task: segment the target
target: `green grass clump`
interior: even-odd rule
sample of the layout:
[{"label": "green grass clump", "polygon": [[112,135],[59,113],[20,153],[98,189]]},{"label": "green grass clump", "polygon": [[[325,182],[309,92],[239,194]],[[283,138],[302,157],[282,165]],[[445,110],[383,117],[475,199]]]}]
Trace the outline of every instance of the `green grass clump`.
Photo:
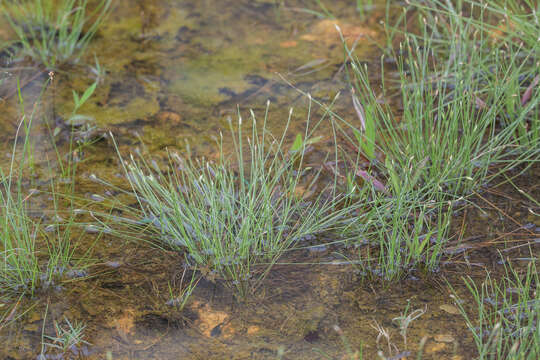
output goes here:
[{"label": "green grass clump", "polygon": [[242,119],[240,118],[237,132],[230,127],[235,147],[232,159],[226,157],[220,144],[220,158],[215,162],[182,158],[177,153],[171,153],[169,169],[164,173],[150,164],[141,157],[124,162],[127,175],[144,215],[163,244],[179,251],[185,251],[187,261],[205,272],[230,281],[242,294],[256,286],[283,253],[319,233],[330,230],[337,224],[346,211],[335,208],[338,200],[321,190],[319,195],[307,196],[314,190],[318,172],[304,168],[304,150],[309,141],[307,132],[302,148],[294,152],[284,149],[285,131],[281,138],[275,138],[266,130],[266,117],[261,134],[257,129],[255,118],[252,112],[252,130],[246,146],[243,131]]},{"label": "green grass clump", "polygon": [[411,198],[409,194],[401,194],[397,197],[389,197],[372,192],[371,201],[365,197],[359,197],[365,203],[357,218],[350,219],[350,226],[347,230],[360,246],[359,255],[360,259],[356,262],[363,274],[369,278],[390,282],[400,280],[413,270],[437,271],[445,246],[448,240],[450,220],[450,212],[445,202],[424,202],[419,198]]},{"label": "green grass clump", "polygon": [[460,309],[473,336],[478,352],[478,359],[513,359],[531,360],[540,358],[540,281],[534,257],[525,272],[521,273],[510,265],[505,265],[506,275],[500,280],[495,280],[488,274],[482,284],[478,285],[469,277],[465,278],[465,282],[474,300],[475,309],[471,312],[467,311],[464,304],[456,297],[456,303]]},{"label": "green grass clump", "polygon": [[71,231],[73,227],[73,217],[65,223],[61,223],[61,219],[55,215],[53,223],[45,227],[40,222],[33,219],[28,215],[30,198],[33,194],[31,190],[26,194],[22,185],[20,172],[15,171],[12,159],[9,171],[0,170],[0,253],[2,260],[0,267],[0,295],[5,296],[24,294],[32,295],[39,289],[46,289],[57,280],[65,277],[74,264],[70,263],[74,258],[74,248],[71,242]]},{"label": "green grass clump", "polygon": [[[66,318],[63,319],[68,327],[62,327],[58,322],[54,322],[56,336],[43,335],[51,342],[43,342],[43,345],[48,348],[52,348],[58,350],[63,355],[69,354],[71,352],[76,354],[79,346],[91,344],[84,340],[84,331],[87,326],[83,323],[76,321],[72,323]],[[47,359],[46,355],[42,352],[39,358]]]},{"label": "green grass clump", "polygon": [[[532,54],[523,53],[524,58],[530,55],[537,58],[540,53],[540,45],[537,40],[540,26],[540,6],[536,1],[528,0],[494,0],[487,2],[472,0],[461,0],[453,2],[438,0],[423,1],[419,0],[412,0],[408,2],[407,12],[414,15],[408,18],[428,27],[433,34],[436,41],[432,47],[436,54],[442,56],[446,59],[457,49],[482,51],[485,61],[496,60],[486,51],[495,49],[506,50],[510,54],[520,49],[526,52],[532,50]],[[407,35],[416,36],[421,42],[422,35],[405,30]],[[404,23],[398,22],[395,27],[401,27]],[[403,29],[396,29],[399,34]],[[531,62],[530,67],[536,66]],[[405,17],[401,21],[408,21]],[[460,55],[468,55],[464,53]]]},{"label": "green grass clump", "polygon": [[[28,294],[32,296],[39,290],[45,290],[63,280],[85,276],[85,270],[89,265],[89,252],[91,247],[80,257],[76,257],[77,242],[75,236],[76,222],[72,206],[68,207],[68,215],[63,219],[59,204],[60,197],[55,191],[55,184],[51,184],[53,204],[53,209],[50,224],[44,225],[40,221],[29,216],[31,198],[38,191],[28,189],[23,185],[24,167],[28,164],[31,147],[29,141],[31,129],[37,106],[34,106],[32,113],[28,117],[24,115],[16,133],[10,162],[7,169],[0,168],[0,297],[10,297]],[[18,165],[16,158],[18,145],[17,140],[21,131],[24,133],[20,160]]]},{"label": "green grass clump", "polygon": [[89,5],[89,0],[4,0],[0,2],[1,11],[17,37],[17,42],[11,45],[14,59],[24,56],[29,56],[35,61],[42,64],[50,70],[54,69],[60,65],[67,62],[76,63],[81,57],[100,26],[110,12],[112,0],[99,0],[92,11],[88,11]]},{"label": "green grass clump", "polygon": [[[364,140],[368,143],[376,143],[380,161],[372,157],[373,165],[382,175],[389,187],[396,192],[416,192],[424,201],[431,200],[434,196],[445,195],[449,200],[466,196],[498,175],[522,164],[529,164],[539,159],[538,142],[535,133],[521,131],[540,102],[540,97],[533,96],[528,105],[519,109],[509,117],[507,111],[507,94],[513,90],[506,88],[516,73],[500,71],[486,76],[487,84],[477,81],[478,72],[477,67],[464,64],[465,60],[475,63],[477,55],[469,54],[467,59],[459,59],[460,66],[437,63],[441,68],[433,69],[430,46],[422,48],[417,43],[409,42],[401,49],[409,55],[398,57],[398,70],[402,109],[399,113],[380,103],[368,80],[366,69],[356,62],[351,66],[356,78],[357,92],[365,108],[367,122],[373,122],[379,133]],[[537,128],[539,120],[531,118],[533,131]],[[518,66],[511,62],[508,66]]]},{"label": "green grass clump", "polygon": [[[377,256],[366,259],[387,278],[394,278],[404,269],[422,262],[432,269],[437,267],[448,233],[451,209],[500,175],[516,169],[512,176],[522,172],[540,159],[539,77],[537,73],[538,53],[537,35],[540,31],[537,8],[531,8],[527,1],[503,14],[501,2],[481,6],[473,1],[415,1],[397,21],[403,21],[407,30],[407,21],[418,19],[417,32],[390,30],[403,38],[398,49],[390,50],[388,55],[396,65],[390,74],[381,59],[381,88],[376,88],[371,84],[367,70],[349,49],[345,48],[347,57],[351,59],[349,77],[351,81],[353,105],[360,124],[354,125],[336,116],[338,126],[347,140],[358,149],[358,155],[348,156],[351,170],[347,176],[351,188],[357,178],[363,178],[364,190],[357,193],[355,201],[372,204],[350,226],[358,232],[359,241],[377,245]],[[533,22],[526,25],[508,25],[497,40],[491,32],[500,26],[496,21],[505,14],[507,22],[515,23],[526,18]],[[524,37],[522,42],[515,42],[518,36]],[[364,191],[367,186],[374,191]]]},{"label": "green grass clump", "polygon": [[476,88],[476,92],[470,92],[476,103],[477,108],[490,108],[494,103],[498,108],[498,116],[503,124],[513,125],[515,119],[521,119],[516,134],[520,145],[537,146],[540,138],[540,126],[538,100],[540,75],[538,69],[540,58],[540,44],[537,37],[540,32],[540,8],[536,1],[499,0],[484,2],[465,0],[454,2],[432,0],[430,1],[411,1],[408,12],[415,15],[408,18],[418,18],[418,27],[423,28],[430,33],[429,44],[426,44],[426,36],[421,33],[405,32],[406,37],[412,38],[421,46],[429,46],[432,58],[439,62],[448,64],[438,75],[449,80],[465,65],[475,70],[474,76],[471,80]]},{"label": "green grass clump", "polygon": [[39,290],[45,290],[55,285],[59,285],[61,281],[86,276],[86,269],[89,265],[89,248],[82,257],[76,257],[77,242],[74,234],[75,224],[75,215],[71,213],[67,219],[60,218],[55,199],[54,215],[51,223],[46,226],[28,216],[28,203],[32,193],[25,193],[19,181],[14,179],[14,174],[7,174],[0,170],[0,255],[1,259],[0,268],[0,296],[10,297],[25,294],[32,296]]},{"label": "green grass clump", "polygon": [[35,248],[36,238],[39,231],[38,226],[29,218],[25,204],[25,197],[21,191],[12,192],[14,185],[12,182],[12,177],[2,171],[1,170],[0,175],[1,186],[0,187],[0,254],[2,257],[2,261],[0,265],[0,288],[3,296],[6,292],[17,293],[28,291],[32,293],[37,286],[40,271],[39,264]]}]

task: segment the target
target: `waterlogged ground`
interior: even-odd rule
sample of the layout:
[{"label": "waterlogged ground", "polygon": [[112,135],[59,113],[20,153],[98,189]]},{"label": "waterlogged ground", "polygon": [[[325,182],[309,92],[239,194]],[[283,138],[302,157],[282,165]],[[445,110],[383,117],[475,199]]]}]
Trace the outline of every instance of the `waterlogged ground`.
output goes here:
[{"label": "waterlogged ground", "polygon": [[[82,234],[80,248],[92,247],[95,264],[88,271],[89,279],[76,279],[29,299],[21,299],[7,318],[18,320],[0,329],[0,359],[35,359],[43,351],[47,359],[71,358],[94,359],[237,359],[338,359],[363,345],[365,358],[374,359],[379,350],[398,358],[414,358],[422,338],[426,337],[424,359],[469,359],[474,343],[451,297],[449,282],[464,299],[466,307],[470,305],[460,277],[466,274],[480,280],[487,269],[501,271],[501,256],[526,260],[531,255],[523,240],[537,239],[532,250],[538,254],[539,220],[528,211],[533,205],[510,185],[488,189],[474,201],[478,205],[456,215],[454,234],[464,231],[450,240],[445,262],[438,273],[414,273],[399,283],[384,287],[379,281],[369,281],[340,255],[353,258],[358,249],[335,245],[292,251],[273,269],[255,295],[239,302],[218,278],[203,277],[183,312],[167,304],[170,299],[169,283],[177,294],[184,269],[181,256],[106,235],[98,238],[90,226]],[[228,118],[236,122],[238,109],[247,118],[250,107],[261,118],[270,99],[269,128],[278,134],[283,129],[290,107],[294,107],[291,138],[306,126],[308,100],[298,89],[329,105],[341,91],[333,110],[354,122],[343,63],[345,56],[335,27],[337,23],[358,57],[373,69],[373,79],[378,79],[379,45],[385,43],[379,22],[384,20],[384,7],[376,6],[362,22],[350,1],[333,1],[331,10],[336,20],[317,18],[304,9],[321,10],[311,1],[188,0],[184,1],[118,1],[115,10],[88,51],[87,63],[94,64],[94,52],[105,72],[93,97],[79,110],[77,139],[94,144],[71,156],[79,160],[75,191],[80,198],[97,201],[118,196],[117,192],[91,180],[91,173],[118,185],[126,184],[109,134],[113,134],[123,155],[137,149],[163,160],[167,148],[212,157],[216,155],[215,138],[227,130]],[[3,169],[11,158],[14,135],[21,115],[14,78],[19,74],[27,115],[33,107],[48,72],[21,62],[7,64],[3,57],[4,66],[12,66],[0,91],[0,132]],[[73,109],[72,89],[81,93],[95,80],[98,72],[80,64],[54,74],[53,82],[43,95],[45,111],[54,121],[50,124],[62,155],[68,153],[69,126],[65,124]],[[51,181],[64,182],[46,125],[38,121],[32,135],[35,176],[27,181],[28,188],[48,189]],[[62,322],[64,318],[86,324],[84,343],[76,354],[70,350],[63,356],[52,348],[42,347],[43,335],[55,336],[54,321]],[[516,185],[536,199],[540,197],[537,179],[540,174],[538,166],[516,180]],[[30,198],[36,216],[48,221],[51,217],[50,195],[36,194]],[[420,308],[426,312],[409,325],[405,341],[394,319],[402,314],[409,303],[409,312]],[[331,137],[325,137],[308,160],[315,164],[323,161],[321,155],[330,147]],[[323,122],[318,132],[329,135],[329,122]],[[388,330],[391,342],[379,334],[379,327]],[[314,105],[312,123],[323,113]],[[0,36],[6,37],[10,34],[2,24]],[[1,302],[1,307],[14,305]]]}]

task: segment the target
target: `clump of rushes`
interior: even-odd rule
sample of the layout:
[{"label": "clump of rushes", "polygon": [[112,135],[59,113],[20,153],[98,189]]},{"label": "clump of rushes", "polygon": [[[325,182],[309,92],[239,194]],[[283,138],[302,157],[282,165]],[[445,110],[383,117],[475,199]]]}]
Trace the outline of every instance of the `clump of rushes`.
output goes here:
[{"label": "clump of rushes", "polygon": [[29,134],[36,107],[27,119],[25,115],[20,122],[16,134],[8,170],[0,169],[0,254],[2,258],[0,265],[0,295],[4,297],[29,292],[33,294],[39,283],[40,268],[36,250],[36,239],[40,232],[39,225],[28,216],[27,209],[27,201],[32,193],[25,194],[22,185],[22,179],[23,165],[16,166],[15,161],[18,135],[21,130],[25,133],[24,140],[22,146],[23,164],[27,158],[30,151]]},{"label": "clump of rushes", "polygon": [[89,0],[29,0],[25,1],[11,0],[2,0],[0,4],[5,18],[17,36],[17,40],[11,47],[15,59],[25,56],[30,56],[33,60],[42,64],[49,69],[53,69],[62,64],[69,62],[74,63],[78,61],[101,25],[109,13],[111,8],[112,0],[99,0],[92,11],[88,11],[89,5]]},{"label": "clump of rushes", "polygon": [[[450,2],[442,0],[410,0],[408,2],[407,13],[420,21],[430,29],[437,41],[432,47],[436,54],[447,58],[457,49],[482,51],[485,60],[496,60],[486,51],[496,49],[514,52],[520,49],[524,52],[523,60],[530,56],[538,58],[540,49],[537,39],[540,26],[540,8],[536,1],[526,0],[495,0],[487,2],[480,2],[473,0],[463,0],[455,2]],[[391,36],[395,36],[403,32],[402,29],[407,29],[406,21],[410,16],[401,18],[392,30]],[[405,30],[406,34],[422,40],[422,35]],[[534,68],[535,63],[530,63],[529,67]],[[529,50],[534,54],[528,54]]]},{"label": "clump of rushes", "polygon": [[[430,199],[434,193],[444,194],[449,199],[467,195],[500,174],[520,165],[532,163],[539,160],[538,142],[540,138],[538,55],[540,51],[537,35],[540,31],[538,16],[540,10],[527,1],[519,5],[515,1],[480,4],[473,1],[460,1],[456,3],[435,0],[431,1],[413,1],[408,12],[416,11],[421,14],[417,33],[401,32],[403,40],[398,51],[389,51],[396,64],[399,90],[386,86],[384,68],[382,76],[382,93],[377,93],[368,80],[367,71],[347,48],[348,57],[352,58],[351,75],[355,89],[353,96],[355,109],[360,118],[361,126],[345,125],[354,129],[350,141],[355,142],[365,158],[371,162],[365,174],[379,177],[380,183],[392,183],[392,187],[423,193],[424,199]],[[401,109],[397,112],[379,100],[398,97]],[[406,21],[412,16],[402,16],[399,21]],[[391,33],[395,36],[399,22]]]},{"label": "clump of rushes", "polygon": [[208,276],[228,280],[243,296],[256,287],[283,253],[319,233],[333,229],[347,210],[335,208],[338,200],[322,191],[316,196],[307,195],[315,190],[315,181],[320,173],[304,168],[305,144],[309,143],[307,129],[302,148],[297,151],[287,151],[284,147],[286,129],[281,138],[274,138],[266,129],[266,113],[262,131],[257,130],[255,117],[252,111],[252,132],[245,145],[241,116],[235,131],[231,123],[231,131],[235,146],[232,159],[226,158],[220,141],[220,158],[215,162],[180,157],[177,153],[170,153],[169,170],[163,173],[150,164],[141,157],[123,162],[127,176],[146,219],[152,224],[151,229],[158,234],[160,242],[173,249],[186,252],[186,260]]},{"label": "clump of rushes", "polygon": [[28,291],[33,292],[39,280],[39,268],[35,245],[38,230],[38,226],[29,218],[25,207],[27,198],[19,188],[13,191],[13,187],[18,187],[10,174],[6,174],[0,169],[0,179],[1,183],[0,190],[0,254],[2,258],[0,265],[0,286],[2,295],[6,295],[6,292],[15,293]]},{"label": "clump of rushes", "polygon": [[[370,83],[367,70],[349,49],[345,48],[348,58],[352,59],[349,74],[354,89],[352,93],[354,109],[359,119],[359,126],[335,116],[336,124],[348,142],[358,150],[358,157],[350,158],[353,170],[346,176],[351,189],[359,178],[364,182],[364,190],[356,193],[356,201],[372,204],[353,221],[350,228],[358,232],[360,241],[378,245],[367,254],[361,253],[367,268],[389,279],[401,276],[404,269],[423,262],[431,269],[437,268],[448,233],[451,208],[499,175],[514,169],[524,170],[540,158],[538,143],[540,126],[539,107],[540,101],[537,68],[538,43],[530,38],[534,32],[531,27],[538,29],[537,9],[531,14],[508,15],[515,20],[530,17],[536,25],[522,25],[522,31],[511,26],[507,27],[501,41],[513,42],[516,36],[525,34],[528,40],[518,45],[511,43],[501,45],[489,39],[488,28],[481,19],[490,11],[494,17],[503,15],[499,2],[479,8],[471,1],[458,2],[457,7],[446,1],[415,2],[415,8],[425,17],[419,17],[419,34],[404,32],[399,51],[390,52],[396,63],[397,87],[388,87],[388,77],[382,64],[382,93],[378,92]],[[400,109],[395,111],[386,100],[397,96]],[[399,21],[409,19],[404,15]]]},{"label": "clump of rushes", "polygon": [[[85,270],[89,265],[89,248],[81,258],[75,257],[76,243],[74,239],[75,219],[75,214],[70,210],[66,219],[62,219],[58,204],[59,196],[54,190],[54,184],[51,185],[54,204],[51,224],[45,226],[28,215],[29,203],[36,190],[30,190],[26,192],[22,182],[24,165],[30,152],[29,141],[29,134],[37,106],[32,111],[27,120],[24,115],[15,136],[11,159],[8,170],[0,169],[0,297],[7,297],[20,296],[25,294],[34,295],[37,290],[43,290],[64,279],[82,277],[86,275]],[[25,134],[20,165],[16,165],[17,140],[22,129]]]},{"label": "clump of rushes", "polygon": [[447,202],[440,200],[425,201],[420,194],[409,192],[399,192],[392,190],[382,194],[370,189],[368,184],[362,191],[354,193],[350,200],[362,204],[355,217],[347,219],[348,225],[344,231],[348,237],[354,239],[359,252],[359,260],[354,262],[364,276],[388,283],[401,279],[412,271],[418,270],[429,271],[437,271],[448,239],[450,227],[451,211],[448,207]]},{"label": "clump of rushes", "polygon": [[[537,146],[540,136],[540,125],[538,104],[540,75],[538,68],[540,57],[540,43],[537,38],[540,31],[540,9],[536,1],[499,0],[484,2],[466,0],[453,3],[439,0],[423,1],[412,0],[408,13],[415,13],[432,36],[433,40],[429,45],[433,57],[454,66],[446,66],[446,70],[438,75],[451,78],[463,63],[475,70],[473,81],[478,87],[471,95],[475,100],[477,109],[485,109],[492,105],[490,97],[494,92],[501,104],[498,115],[503,126],[507,123],[511,125],[517,119],[521,119],[516,134],[520,145]],[[423,47],[425,35],[407,32],[406,37],[413,38]]]},{"label": "clump of rushes", "polygon": [[486,278],[481,285],[477,285],[470,277],[463,279],[474,299],[474,310],[468,311],[462,301],[455,295],[456,303],[465,319],[467,324],[473,335],[478,352],[476,359],[482,360],[495,359],[522,359],[531,360],[540,358],[540,285],[536,262],[534,257],[523,274],[511,265],[505,265],[506,275],[500,280],[495,280],[488,274]]},{"label": "clump of rushes", "polygon": [[[409,55],[397,56],[400,81],[402,109],[399,115],[388,106],[381,104],[368,81],[366,68],[353,61],[352,69],[356,79],[357,93],[361,103],[370,111],[366,118],[376,123],[379,130],[376,147],[379,154],[379,161],[375,158],[371,159],[373,168],[379,172],[393,190],[418,193],[421,200],[431,200],[435,194],[443,194],[451,200],[467,195],[496,176],[520,165],[538,161],[540,153],[537,146],[531,146],[531,133],[521,131],[527,118],[540,101],[540,97],[534,95],[527,107],[523,107],[512,117],[506,117],[507,84],[516,73],[498,72],[491,77],[489,85],[477,81],[478,73],[476,67],[467,65],[466,61],[473,63],[480,61],[475,54],[468,54],[466,58],[454,60],[458,65],[439,63],[431,57],[430,41],[427,34],[422,48],[413,38],[409,38],[401,50]],[[535,130],[540,120],[532,119]],[[499,83],[499,87],[491,86],[495,82]],[[433,69],[433,64],[437,64],[438,69]]]}]

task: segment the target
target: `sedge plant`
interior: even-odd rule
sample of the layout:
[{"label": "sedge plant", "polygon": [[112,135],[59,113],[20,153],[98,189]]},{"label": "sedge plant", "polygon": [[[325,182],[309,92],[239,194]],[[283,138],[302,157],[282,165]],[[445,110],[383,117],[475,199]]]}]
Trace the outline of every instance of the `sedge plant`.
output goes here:
[{"label": "sedge plant", "polygon": [[12,46],[14,59],[28,56],[48,69],[52,70],[65,63],[75,63],[79,61],[100,26],[106,18],[111,9],[112,0],[99,0],[90,10],[90,2],[86,0],[28,0],[24,1],[12,0],[1,0],[0,7],[6,20],[15,34],[18,46]]},{"label": "sedge plant", "polygon": [[28,291],[33,292],[39,280],[39,266],[36,251],[36,238],[39,232],[39,226],[27,214],[26,204],[27,194],[22,191],[20,181],[16,180],[14,174],[0,170],[0,227],[1,231],[0,252],[2,259],[0,266],[0,284],[2,295],[6,296],[10,293],[18,293]]},{"label": "sedge plant", "polygon": [[[347,57],[351,59],[349,78],[353,87],[352,104],[360,123],[356,126],[336,115],[336,125],[344,136],[358,151],[358,157],[350,159],[352,170],[347,176],[349,187],[357,187],[355,177],[364,183],[354,200],[368,204],[351,225],[361,242],[378,245],[362,253],[364,268],[390,279],[399,278],[406,268],[425,262],[431,270],[437,268],[447,238],[452,208],[495,178],[514,169],[522,172],[540,159],[537,133],[539,124],[538,110],[540,99],[536,81],[530,77],[527,89],[521,79],[530,72],[529,63],[535,59],[536,49],[526,49],[532,42],[510,47],[506,52],[499,48],[493,49],[482,31],[476,31],[479,25],[455,10],[449,2],[445,2],[452,11],[443,12],[444,21],[433,13],[433,22],[420,21],[420,34],[406,33],[398,51],[392,53],[396,66],[397,87],[389,87],[383,59],[381,61],[381,92],[370,82],[367,69],[344,43]],[[392,108],[385,99],[397,98],[401,109]],[[425,2],[415,2],[419,8]]]},{"label": "sedge plant", "polygon": [[355,263],[364,275],[370,278],[381,280],[388,284],[399,280],[414,270],[433,271],[438,270],[449,235],[451,214],[446,202],[433,199],[427,202],[415,193],[394,192],[392,197],[372,191],[368,192],[364,191],[359,194],[355,194],[352,201],[358,201],[364,203],[356,217],[348,220],[348,225],[345,230],[349,237],[358,240],[360,259]]},{"label": "sedge plant", "polygon": [[[540,97],[536,96],[530,100],[530,104],[513,117],[502,120],[505,114],[507,90],[504,85],[513,75],[500,73],[499,88],[492,87],[487,92],[476,80],[476,68],[460,62],[460,66],[441,64],[443,70],[432,70],[431,49],[421,47],[411,39],[412,43],[405,44],[403,50],[409,55],[398,59],[398,72],[400,79],[402,110],[398,114],[388,106],[380,103],[367,77],[367,69],[357,62],[353,63],[352,67],[360,100],[370,112],[366,119],[376,123],[378,131],[377,135],[365,131],[367,144],[377,143],[377,149],[385,161],[373,163],[395,190],[403,191],[417,191],[422,188],[421,197],[428,201],[436,194],[443,194],[451,200],[466,196],[498,175],[518,166],[538,161],[540,154],[538,147],[531,144],[531,134],[520,131],[528,115],[540,104]],[[479,106],[478,93],[485,95],[482,103],[490,106]],[[439,75],[444,72],[452,73],[452,79]],[[359,149],[367,149],[361,142]],[[368,157],[373,154],[366,151]]]},{"label": "sedge plant", "polygon": [[421,46],[426,46],[425,37],[421,32],[399,31],[400,27],[407,28],[407,18],[418,18],[419,28],[426,27],[432,35],[429,44],[433,58],[440,59],[455,66],[447,66],[439,75],[450,80],[462,64],[467,64],[475,69],[474,83],[480,85],[472,95],[478,108],[491,108],[490,93],[497,93],[498,101],[505,105],[499,109],[499,115],[502,124],[512,126],[516,119],[520,120],[515,136],[522,146],[537,146],[539,139],[539,110],[538,103],[540,75],[537,70],[540,59],[540,44],[537,37],[540,32],[540,6],[536,1],[496,0],[487,2],[472,0],[464,0],[453,2],[438,0],[423,1],[411,0],[407,12],[412,16],[404,16],[396,23],[392,33],[404,35],[415,40]]},{"label": "sedge plant", "polygon": [[[190,279],[186,278],[185,277],[187,270],[185,267],[178,285],[179,290],[174,286],[172,286],[169,282],[168,286],[169,290],[169,299],[166,303],[166,305],[173,306],[180,311],[183,310],[201,278],[196,278],[196,267],[194,271],[193,271]],[[176,296],[176,292],[178,295]]]},{"label": "sedge plant", "polygon": [[2,259],[0,266],[0,282],[1,296],[6,297],[28,292],[33,294],[39,283],[40,268],[36,248],[36,240],[41,231],[38,223],[30,218],[28,214],[28,199],[34,194],[31,192],[25,193],[23,186],[23,165],[17,165],[16,160],[19,133],[24,133],[22,147],[22,164],[26,162],[32,149],[29,138],[30,131],[36,111],[35,106],[28,118],[24,112],[24,107],[20,90],[19,95],[23,115],[16,132],[11,157],[7,169],[0,168],[0,227],[1,231],[0,246],[0,252]]},{"label": "sedge plant", "polygon": [[[241,296],[255,288],[284,253],[307,239],[336,227],[348,209],[337,209],[338,199],[324,190],[317,195],[307,196],[313,190],[320,171],[315,171],[304,167],[305,147],[310,141],[307,129],[301,147],[289,152],[284,146],[286,128],[281,138],[274,138],[266,128],[266,112],[262,130],[258,130],[253,111],[251,136],[244,138],[244,126],[240,115],[236,130],[231,122],[231,133],[234,144],[233,158],[226,157],[221,141],[217,161],[196,160],[182,157],[175,153],[170,153],[169,169],[163,172],[142,157],[133,157],[123,162],[127,176],[144,216],[152,230],[163,245],[186,254],[186,261],[200,270],[206,277],[225,279],[236,288]],[[287,122],[287,129],[292,115],[292,109]]]},{"label": "sedge plant", "polygon": [[[32,113],[28,115],[24,114],[15,135],[11,158],[7,168],[0,168],[0,254],[1,258],[0,269],[0,297],[15,297],[26,294],[32,296],[39,290],[44,290],[50,286],[68,278],[76,278],[85,276],[84,269],[89,266],[89,249],[81,256],[77,257],[76,252],[78,242],[75,235],[77,226],[72,206],[68,206],[67,216],[63,216],[60,207],[60,196],[55,190],[54,181],[51,185],[51,196],[53,200],[53,211],[50,217],[51,223],[46,225],[39,219],[34,218],[29,215],[32,199],[40,192],[34,189],[27,190],[23,182],[25,165],[32,147],[29,146],[30,130],[37,113],[38,106],[34,106]],[[23,143],[19,146],[18,141],[20,132],[24,132]],[[21,155],[20,162],[16,160],[19,147]]]},{"label": "sedge plant", "polygon": [[536,263],[537,259],[533,257],[524,271],[520,271],[514,266],[510,264],[505,264],[505,273],[501,280],[496,279],[488,273],[483,282],[479,285],[470,277],[464,278],[465,283],[473,299],[473,310],[467,310],[454,291],[454,298],[472,334],[478,353],[476,359],[483,360],[497,359],[518,360],[531,360],[540,358],[540,284]]}]

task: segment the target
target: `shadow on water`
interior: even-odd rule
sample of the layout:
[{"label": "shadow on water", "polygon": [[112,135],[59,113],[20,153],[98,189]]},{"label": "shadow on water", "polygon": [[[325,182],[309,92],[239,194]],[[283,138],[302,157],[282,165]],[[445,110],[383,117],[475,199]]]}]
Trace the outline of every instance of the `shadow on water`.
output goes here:
[{"label": "shadow on water", "polygon": [[[4,359],[35,359],[41,351],[42,333],[54,334],[53,320],[74,319],[86,323],[85,338],[89,343],[64,358],[104,359],[109,351],[113,359],[276,359],[280,353],[283,359],[339,359],[345,355],[344,344],[333,326],[338,325],[354,349],[364,345],[365,358],[375,358],[378,348],[416,352],[422,337],[428,337],[423,358],[468,359],[474,343],[450,296],[447,281],[466,298],[461,277],[464,273],[482,279],[485,269],[500,269],[500,255],[492,245],[493,239],[510,241],[538,235],[539,221],[527,213],[524,203],[511,187],[501,187],[478,200],[478,208],[459,214],[457,223],[466,230],[461,239],[453,239],[447,254],[452,257],[437,273],[412,273],[396,286],[385,287],[375,282],[364,281],[354,267],[343,263],[343,249],[333,245],[290,252],[282,262],[298,265],[278,264],[255,294],[239,303],[219,279],[203,278],[183,312],[169,305],[169,284],[179,284],[183,268],[182,256],[123,241],[105,234],[92,256],[100,260],[92,269],[90,279],[65,283],[62,288],[18,305],[30,309],[20,320],[0,330],[0,357]],[[88,198],[93,194],[116,196],[89,180],[90,173],[122,185],[121,169],[111,143],[101,135],[112,131],[124,154],[137,147],[162,157],[167,147],[186,152],[187,146],[196,154],[215,156],[214,139],[227,124],[227,118],[251,108],[257,113],[264,112],[266,101],[270,98],[270,129],[280,132],[291,106],[295,108],[292,134],[304,130],[307,99],[276,75],[281,74],[295,86],[325,103],[332,102],[338,91],[349,92],[343,67],[343,48],[334,27],[337,23],[361,60],[378,68],[377,44],[384,40],[379,23],[384,17],[384,7],[376,7],[367,20],[361,22],[346,1],[336,1],[332,9],[337,20],[318,18],[302,10],[313,6],[312,2],[249,0],[121,1],[87,52],[97,54],[100,66],[105,70],[95,94],[79,111],[88,116],[79,135],[95,143],[82,152],[77,181],[78,195]],[[69,126],[62,125],[72,109],[72,88],[81,93],[99,76],[83,65],[75,65],[54,75],[54,92],[45,94],[46,112],[63,131],[58,138],[61,149],[66,147]],[[13,75],[3,84],[0,129],[3,154],[8,153],[17,121],[20,117]],[[56,165],[47,131],[39,130],[34,138],[41,184],[47,184]],[[42,68],[22,67],[12,72],[19,74],[27,108],[35,101],[47,74]],[[425,309],[425,313],[409,326],[406,346],[395,319],[410,302],[410,309]],[[527,179],[522,177],[520,187],[538,197],[538,166]],[[341,96],[334,105],[335,112],[354,118],[349,96]],[[34,199],[37,210],[45,213],[46,196]],[[527,257],[528,249],[518,248],[511,252],[514,257]],[[389,330],[390,343],[379,335],[377,327]],[[85,235],[84,245],[94,242],[93,234]],[[329,124],[321,124],[320,132],[329,131]],[[60,358],[51,352],[46,358]],[[317,154],[311,161],[321,161]]]}]

